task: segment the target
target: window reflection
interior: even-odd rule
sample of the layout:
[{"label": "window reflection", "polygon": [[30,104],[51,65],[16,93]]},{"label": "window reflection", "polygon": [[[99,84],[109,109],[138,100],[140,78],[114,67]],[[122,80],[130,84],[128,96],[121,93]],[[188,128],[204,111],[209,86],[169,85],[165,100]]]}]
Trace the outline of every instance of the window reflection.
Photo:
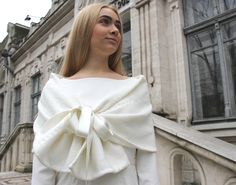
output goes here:
[{"label": "window reflection", "polygon": [[184,0],[185,14],[186,14],[185,19],[187,26],[192,25],[208,19],[214,16],[215,15],[217,15],[218,11],[217,7],[216,0]]},{"label": "window reflection", "polygon": [[224,116],[224,102],[222,82],[221,78],[220,63],[218,48],[219,47],[215,44],[216,42],[213,31],[211,29],[192,36],[191,35],[190,40],[191,40],[190,45],[194,45],[190,47],[198,50],[192,50],[191,54],[192,76],[193,80],[194,94],[196,110],[195,111],[195,119],[198,118],[198,119],[214,117],[219,117]]},{"label": "window reflection", "polygon": [[32,92],[31,96],[32,102],[32,113],[31,111],[32,115],[31,116],[32,120],[34,120],[36,115],[38,111],[38,107],[37,107],[40,96],[40,73],[37,74],[32,77]]},{"label": "window reflection", "polygon": [[15,95],[14,110],[14,121],[15,125],[19,123],[20,122],[20,118],[21,104],[21,86],[17,86],[15,89]]},{"label": "window reflection", "polygon": [[186,31],[188,43],[192,89],[194,114],[194,121],[198,122],[207,120],[209,118],[228,118],[236,116],[236,18],[235,13],[232,9],[236,10],[236,0],[184,0],[184,9],[185,21]]},{"label": "window reflection", "polygon": [[226,61],[229,67],[230,80],[231,78],[232,80],[232,88],[234,92],[232,93],[234,94],[233,101],[236,105],[236,21],[231,21],[231,22],[223,24],[222,29],[223,32],[224,46],[226,58]]},{"label": "window reflection", "polygon": [[2,135],[3,120],[3,116],[4,102],[4,94],[0,94],[0,135]]},{"label": "window reflection", "polygon": [[229,10],[233,8],[236,8],[236,0],[220,0],[220,4],[223,10],[224,11]]},{"label": "window reflection", "polygon": [[234,8],[236,8],[236,0],[184,0],[184,6],[185,18],[185,22],[186,26],[190,26],[201,22],[209,19],[217,15],[225,12]]},{"label": "window reflection", "polygon": [[236,20],[233,20],[233,21],[226,23],[222,25],[222,29],[223,37],[224,41],[228,41],[226,40],[231,39],[235,37],[236,37]]},{"label": "window reflection", "polygon": [[207,47],[211,45],[217,44],[216,32],[215,31],[213,28],[211,28],[207,31],[201,32],[197,34],[192,35],[189,39],[190,45],[190,50],[193,51],[198,49]]},{"label": "window reflection", "polygon": [[123,23],[123,30],[124,34],[123,35],[123,49],[122,58],[123,64],[127,73],[128,76],[132,76],[132,63],[131,46],[131,37],[130,20],[130,14],[131,13],[127,12],[126,13],[122,15]]}]

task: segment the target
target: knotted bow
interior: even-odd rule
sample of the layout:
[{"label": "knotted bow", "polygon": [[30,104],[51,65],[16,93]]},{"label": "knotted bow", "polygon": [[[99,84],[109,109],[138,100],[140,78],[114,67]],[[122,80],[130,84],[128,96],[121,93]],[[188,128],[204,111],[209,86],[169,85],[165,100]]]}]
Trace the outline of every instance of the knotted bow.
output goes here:
[{"label": "knotted bow", "polygon": [[36,135],[34,145],[36,142],[38,146],[34,146],[34,151],[45,164],[59,171],[63,171],[67,172],[71,170],[72,172],[77,178],[85,180],[91,180],[107,173],[115,173],[123,169],[129,165],[129,162],[123,148],[118,144],[110,142],[110,140],[113,136],[112,132],[109,128],[103,117],[95,113],[89,106],[81,106],[76,108],[58,113],[46,122],[44,124],[41,128],[41,132],[40,137]]},{"label": "knotted bow", "polygon": [[[104,96],[100,97],[98,102],[97,97],[91,97],[91,89],[92,85],[83,86],[84,83],[73,85],[52,74],[49,80],[46,84],[41,95],[38,106],[38,115],[34,123],[34,127],[35,137],[33,145],[33,152],[44,165],[59,172],[70,172],[76,177],[83,180],[93,180],[108,173],[116,173],[124,169],[129,165],[129,161],[125,152],[124,147],[143,150],[151,152],[156,152],[155,139],[151,114],[152,107],[149,99],[147,83],[142,76],[118,83],[120,88],[114,88],[114,84],[109,80],[104,86],[108,87],[109,91],[105,88]],[[80,103],[80,99],[94,107],[93,109]],[[79,93],[72,93],[67,89],[73,88]],[[94,98],[95,104],[91,103]]]}]

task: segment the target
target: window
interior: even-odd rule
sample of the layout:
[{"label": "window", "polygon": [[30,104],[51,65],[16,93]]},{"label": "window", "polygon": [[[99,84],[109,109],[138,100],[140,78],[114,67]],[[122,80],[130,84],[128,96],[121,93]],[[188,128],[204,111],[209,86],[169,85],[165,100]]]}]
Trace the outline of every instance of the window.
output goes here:
[{"label": "window", "polygon": [[3,120],[3,116],[4,102],[4,96],[2,93],[0,96],[0,137],[2,133]]},{"label": "window", "polygon": [[17,86],[15,89],[15,95],[14,110],[14,122],[16,126],[20,121],[20,117],[21,105],[21,86]]},{"label": "window", "polygon": [[188,50],[189,56],[193,103],[193,123],[196,123],[214,120],[232,119],[236,118],[236,59],[236,0],[184,0],[184,4],[185,26],[184,31],[187,37]]},{"label": "window", "polygon": [[32,77],[32,92],[31,96],[32,102],[32,111],[31,115],[33,116],[31,118],[33,121],[38,111],[38,103],[40,96],[40,74],[38,73]]},{"label": "window", "polygon": [[128,76],[132,76],[132,66],[131,47],[131,38],[130,21],[130,12],[128,11],[122,14],[123,30],[123,45],[122,58],[123,64]]}]

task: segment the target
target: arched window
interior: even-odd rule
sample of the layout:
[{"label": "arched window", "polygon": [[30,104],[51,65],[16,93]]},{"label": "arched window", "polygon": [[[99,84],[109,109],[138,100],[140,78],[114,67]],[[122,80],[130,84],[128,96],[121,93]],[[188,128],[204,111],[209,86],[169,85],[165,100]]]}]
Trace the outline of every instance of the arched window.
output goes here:
[{"label": "arched window", "polygon": [[171,162],[170,166],[171,172],[171,185],[205,185],[205,178],[202,167],[196,158],[188,152],[184,150],[179,148],[175,148],[171,153]]}]

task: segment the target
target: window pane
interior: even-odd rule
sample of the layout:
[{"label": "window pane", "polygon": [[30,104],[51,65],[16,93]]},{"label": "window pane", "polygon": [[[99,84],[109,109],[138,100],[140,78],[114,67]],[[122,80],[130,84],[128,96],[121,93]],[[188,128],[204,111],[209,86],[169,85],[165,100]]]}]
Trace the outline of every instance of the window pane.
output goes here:
[{"label": "window pane", "polygon": [[225,42],[226,41],[233,38],[236,38],[236,20],[229,22],[222,25],[223,38]]},{"label": "window pane", "polygon": [[228,69],[229,78],[230,90],[232,90],[230,93],[231,98],[230,101],[235,103],[233,104],[232,105],[232,113],[235,114],[236,107],[235,109],[236,101],[236,62],[235,64],[236,56],[236,21],[234,20],[230,22],[228,22],[222,25],[222,30],[224,42],[224,45],[225,57],[228,68],[227,71]]},{"label": "window pane", "polygon": [[33,121],[38,111],[38,103],[40,96],[37,96],[33,98],[32,101],[32,119]]},{"label": "window pane", "polygon": [[14,120],[15,125],[19,123],[20,121],[20,115],[21,99],[21,86],[19,86],[15,88],[15,101],[14,105],[15,109]]},{"label": "window pane", "polygon": [[15,124],[18,124],[20,121],[20,104],[19,104],[15,106],[15,121],[14,119]]},{"label": "window pane", "polygon": [[2,133],[3,119],[3,114],[4,100],[4,96],[2,93],[0,96],[0,137]]},{"label": "window pane", "polygon": [[230,89],[234,91],[233,93],[234,95],[234,101],[236,105],[236,40],[231,40],[233,41],[226,42],[225,44],[226,60],[230,66],[230,71],[229,69],[230,75],[230,76],[232,79],[233,87]]},{"label": "window pane", "polygon": [[184,6],[185,18],[185,22],[186,26],[189,26],[203,21],[213,17],[213,16],[217,15],[219,11],[218,10],[217,5],[215,0],[184,0]]},{"label": "window pane", "polygon": [[122,16],[124,24],[123,25],[123,33],[124,31],[123,38],[123,44],[122,59],[124,67],[128,75],[128,76],[132,76],[132,69],[131,48],[131,37],[130,20],[130,16],[129,12],[128,12],[123,15]]},{"label": "window pane", "polygon": [[35,93],[39,92],[40,88],[39,89],[40,81],[40,75],[36,75],[38,76],[33,77],[33,93]]},{"label": "window pane", "polygon": [[209,118],[214,117],[224,116],[224,100],[223,93],[221,76],[219,58],[218,48],[217,46],[211,47],[195,52],[191,53],[192,63],[192,73],[193,78],[194,78],[192,82],[194,86],[195,110],[195,119]]},{"label": "window pane", "polygon": [[224,11],[229,10],[235,8],[236,8],[236,0],[220,0],[220,5],[222,10]]},{"label": "window pane", "polygon": [[212,28],[209,29],[209,30],[198,33],[193,35],[189,38],[190,50],[192,51],[202,48],[214,45],[218,42],[217,41],[215,30]]}]

